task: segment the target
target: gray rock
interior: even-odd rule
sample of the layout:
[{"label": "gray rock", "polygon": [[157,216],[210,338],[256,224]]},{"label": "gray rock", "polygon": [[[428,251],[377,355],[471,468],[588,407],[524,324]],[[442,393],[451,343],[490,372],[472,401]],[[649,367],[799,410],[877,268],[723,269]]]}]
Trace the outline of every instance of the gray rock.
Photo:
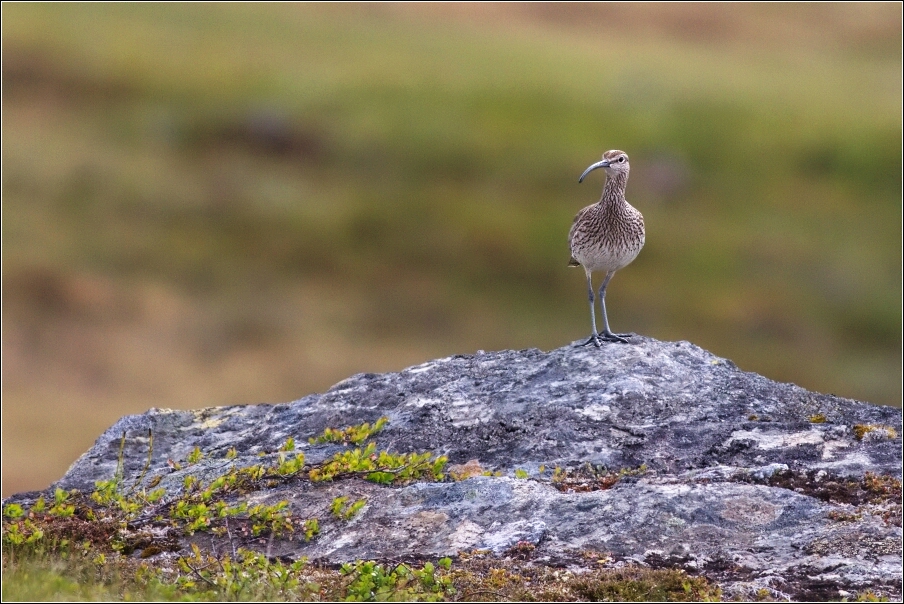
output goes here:
[{"label": "gray rock", "polygon": [[[153,432],[152,460],[143,480],[157,479],[175,497],[187,472],[209,481],[229,467],[265,463],[290,436],[313,464],[343,449],[337,445],[309,445],[307,439],[330,427],[339,428],[388,417],[389,425],[372,439],[380,450],[445,453],[453,465],[475,460],[481,469],[499,474],[390,488],[352,478],[323,484],[293,479],[247,495],[252,503],[287,500],[297,518],[319,517],[322,531],[314,540],[274,538],[247,541],[272,556],[307,557],[333,562],[367,558],[436,557],[479,548],[503,555],[516,545],[530,543],[532,562],[581,568],[584,550],[608,556],[612,564],[637,563],[658,567],[679,567],[717,581],[729,597],[751,598],[761,588],[775,596],[796,599],[835,599],[867,590],[900,599],[902,571],[900,481],[895,495],[882,497],[862,485],[867,472],[901,481],[901,411],[817,393],[739,370],[734,364],[686,342],[663,342],[637,336],[630,344],[608,344],[600,349],[569,346],[546,353],[535,349],[452,356],[384,375],[359,374],[326,391],[288,404],[220,407],[193,411],[154,410],[118,421],[71,468],[57,486],[91,491],[96,480],[109,479],[117,468],[122,434],[126,435],[123,463],[126,477],[143,475]],[[338,520],[328,512],[332,500],[342,494],[368,503],[351,521]],[[167,460],[185,460],[196,446],[206,453],[205,461],[176,471]],[[586,480],[569,489],[551,479],[556,466]],[[226,548],[223,538],[197,532],[191,539],[204,546]],[[628,469],[613,485],[593,480]],[[228,449],[235,448],[239,457],[225,460]]]}]

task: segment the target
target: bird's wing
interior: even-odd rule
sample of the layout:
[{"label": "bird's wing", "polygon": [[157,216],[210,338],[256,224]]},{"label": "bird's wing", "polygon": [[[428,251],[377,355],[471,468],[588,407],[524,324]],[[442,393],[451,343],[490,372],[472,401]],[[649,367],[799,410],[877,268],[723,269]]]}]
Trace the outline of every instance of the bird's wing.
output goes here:
[{"label": "bird's wing", "polygon": [[[569,247],[571,249],[576,227],[582,218],[594,206],[590,205],[578,212],[573,221],[569,234]],[[577,261],[572,253],[568,266],[571,267],[576,267],[581,264]]]}]

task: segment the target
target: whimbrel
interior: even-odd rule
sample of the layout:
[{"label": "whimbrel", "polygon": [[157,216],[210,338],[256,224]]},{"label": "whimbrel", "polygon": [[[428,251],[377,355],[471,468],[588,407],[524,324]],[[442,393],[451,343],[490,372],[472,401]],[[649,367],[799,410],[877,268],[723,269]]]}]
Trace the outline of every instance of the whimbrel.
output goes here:
[{"label": "whimbrel", "polygon": [[[596,203],[581,210],[575,218],[569,234],[569,241],[572,255],[569,266],[582,266],[586,274],[588,287],[592,327],[591,337],[583,345],[593,344],[597,347],[601,347],[601,341],[625,342],[632,334],[616,334],[611,332],[608,322],[605,303],[606,288],[614,273],[629,264],[637,256],[645,242],[644,222],[641,213],[626,201],[625,192],[629,171],[628,155],[619,150],[610,150],[603,154],[602,160],[589,166],[580,177],[579,183],[592,171],[601,168],[605,169],[607,176],[601,199]],[[592,277],[594,271],[604,272],[605,276],[598,293],[603,315],[604,332],[598,334],[596,326]]]}]

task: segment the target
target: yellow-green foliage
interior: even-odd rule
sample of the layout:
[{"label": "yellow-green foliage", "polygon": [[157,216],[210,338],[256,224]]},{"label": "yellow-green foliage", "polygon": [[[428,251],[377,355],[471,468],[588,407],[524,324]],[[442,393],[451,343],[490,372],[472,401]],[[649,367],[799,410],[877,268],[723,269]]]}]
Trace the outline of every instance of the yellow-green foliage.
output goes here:
[{"label": "yellow-green foliage", "polygon": [[190,465],[196,464],[204,458],[204,454],[202,452],[199,447],[196,446],[187,458],[187,463]]},{"label": "yellow-green foliage", "polygon": [[75,506],[67,502],[72,494],[58,487],[54,491],[54,504],[50,509],[50,514],[56,516],[68,517],[73,515],[75,511]]},{"label": "yellow-green foliage", "polygon": [[29,518],[21,520],[4,521],[2,538],[5,546],[18,546],[37,543],[44,537],[44,531]]},{"label": "yellow-green foliage", "polygon": [[352,519],[367,503],[366,499],[360,499],[350,504],[345,505],[349,498],[346,496],[341,496],[334,499],[331,505],[331,512],[335,517],[346,520]]},{"label": "yellow-green foliage", "polygon": [[[320,531],[318,518],[296,519],[287,501],[249,506],[243,502],[230,502],[243,493],[265,490],[287,480],[329,481],[356,477],[383,484],[404,484],[416,480],[442,480],[446,457],[429,454],[377,452],[374,444],[338,452],[325,462],[311,466],[307,464],[304,453],[296,450],[294,437],[279,447],[273,465],[233,466],[206,483],[193,474],[186,474],[182,481],[182,492],[166,501],[164,488],[138,488],[138,480],[129,488],[124,487],[122,472],[125,437],[122,439],[118,466],[111,480],[97,482],[94,491],[87,497],[77,491],[55,490],[53,504],[48,508],[43,496],[27,511],[19,504],[8,504],[3,511],[3,542],[13,546],[37,543],[43,539],[49,521],[73,517],[78,508],[88,520],[105,523],[113,531],[107,536],[118,549],[131,549],[130,538],[118,528],[142,515],[155,517],[159,523],[167,520],[173,527],[189,535],[199,531],[225,534],[229,529],[229,518],[246,524],[251,535],[288,536],[299,527],[306,540],[314,538]],[[341,435],[339,442],[360,442],[385,427],[388,419],[382,418],[372,426],[367,423],[330,432]],[[335,499],[330,510],[338,519],[351,520],[366,504],[365,498],[346,505],[347,497]],[[186,462],[190,465],[199,463],[206,455],[196,446]],[[142,547],[151,554],[160,550],[155,544]],[[149,484],[160,484],[157,476]],[[236,458],[229,452],[226,459]],[[139,478],[148,470],[146,466]]]},{"label": "yellow-green foliage", "polygon": [[440,480],[444,478],[443,470],[448,460],[445,456],[436,457],[429,453],[390,453],[386,451],[376,452],[375,444],[371,443],[363,449],[358,448],[338,453],[319,467],[312,468],[309,473],[309,479],[315,482],[327,481],[346,476],[361,476],[370,481],[385,484],[403,484],[416,480]]},{"label": "yellow-green foliage", "polygon": [[257,536],[265,531],[277,536],[294,531],[291,515],[288,502],[284,500],[269,506],[261,504],[256,505],[248,509],[249,520],[252,522],[252,535]]},{"label": "yellow-green foliage", "polygon": [[342,429],[336,429],[327,427],[321,435],[308,439],[311,444],[331,443],[350,444],[360,444],[371,436],[382,430],[388,422],[388,418],[384,416],[378,419],[372,426],[366,422],[359,425],[352,426]]},{"label": "yellow-green foliage", "polygon": [[[428,561],[420,569],[405,563],[385,565],[371,561],[360,561],[353,564],[343,564],[340,572],[351,579],[347,587],[346,601],[438,601],[456,593],[448,573],[438,572],[437,566]],[[448,557],[438,560],[439,569],[448,570],[452,563]]]},{"label": "yellow-green foliage", "polygon": [[303,571],[306,563],[304,559],[285,565],[279,561],[271,561],[259,553],[240,549],[234,559],[227,555],[220,558],[202,552],[196,544],[192,544],[192,554],[177,558],[177,564],[181,572],[174,581],[176,587],[190,593],[197,590],[206,596],[224,595],[227,600],[239,600],[256,599],[262,596],[279,599],[312,599],[319,593],[319,585],[305,581]]},{"label": "yellow-green foliage", "polygon": [[3,518],[16,519],[22,517],[24,514],[24,510],[20,504],[7,504],[3,509]]},{"label": "yellow-green foliage", "polygon": [[870,424],[857,424],[859,425],[854,425],[852,429],[857,440],[863,440],[866,435],[872,432],[879,431],[883,437],[890,439],[897,438],[897,431],[893,428],[889,426]]}]

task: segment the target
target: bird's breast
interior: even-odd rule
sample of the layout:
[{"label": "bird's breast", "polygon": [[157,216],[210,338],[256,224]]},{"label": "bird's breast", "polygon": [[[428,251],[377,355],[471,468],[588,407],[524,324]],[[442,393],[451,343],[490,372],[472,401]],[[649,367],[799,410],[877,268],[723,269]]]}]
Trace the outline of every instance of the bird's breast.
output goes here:
[{"label": "bird's breast", "polygon": [[645,241],[645,231],[642,214],[626,203],[620,212],[593,211],[596,208],[588,208],[579,215],[571,229],[570,244],[572,254],[577,261],[588,270],[609,272],[618,270],[626,266],[637,257]]}]

